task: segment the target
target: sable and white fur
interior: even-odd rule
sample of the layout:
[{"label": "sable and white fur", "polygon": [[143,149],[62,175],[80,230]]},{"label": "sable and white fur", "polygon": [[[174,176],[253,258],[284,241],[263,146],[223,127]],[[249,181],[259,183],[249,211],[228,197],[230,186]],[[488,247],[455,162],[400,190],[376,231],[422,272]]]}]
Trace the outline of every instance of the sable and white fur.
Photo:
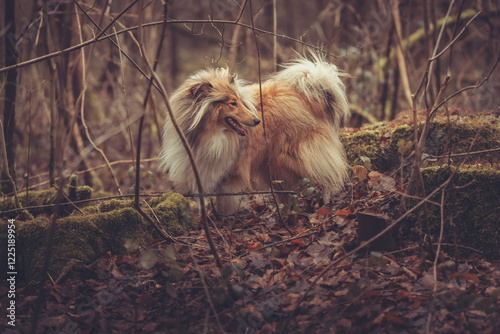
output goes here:
[{"label": "sable and white fur", "polygon": [[[340,79],[341,75],[336,66],[327,62],[321,56],[313,55],[311,60],[301,58],[285,65],[281,71],[270,76],[262,85],[262,104],[269,152],[271,179],[282,180],[284,189],[293,189],[299,180],[306,177],[313,179],[322,187],[325,201],[343,188],[348,168],[344,149],[339,139],[339,129],[350,117],[344,85]],[[187,79],[172,95],[169,102],[179,124],[188,139],[194,154],[204,188],[206,193],[233,193],[253,189],[269,189],[269,173],[265,139],[259,118],[261,114],[260,84],[248,85],[230,74],[227,69],[203,70]],[[168,176],[176,191],[183,193],[198,193],[192,168],[186,152],[169,119],[164,124],[162,149],[159,158],[160,167]],[[222,214],[232,214],[238,209],[239,198],[223,195],[217,199],[217,211]]]}]

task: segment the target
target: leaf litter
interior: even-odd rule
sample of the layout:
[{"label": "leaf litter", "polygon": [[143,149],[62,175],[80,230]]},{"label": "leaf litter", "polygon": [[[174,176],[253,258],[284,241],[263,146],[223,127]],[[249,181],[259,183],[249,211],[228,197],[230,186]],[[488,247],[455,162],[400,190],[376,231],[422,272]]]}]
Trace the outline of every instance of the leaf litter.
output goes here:
[{"label": "leaf litter", "polygon": [[[297,305],[310,285],[327,266],[360,244],[360,233],[375,235],[378,231],[361,230],[358,221],[361,212],[364,220],[383,222],[396,218],[399,213],[399,194],[396,180],[383,174],[363,171],[363,167],[356,167],[354,173],[356,181],[349,190],[335,198],[333,206],[324,207],[309,184],[305,193],[299,194],[290,209],[294,209],[290,235],[280,222],[274,206],[261,200],[255,200],[250,207],[237,216],[220,219],[211,214],[213,236],[226,267],[220,272],[216,266],[202,231],[191,231],[180,238],[188,244],[171,244],[158,240],[129,255],[104,254],[88,267],[93,277],[66,280],[57,284],[46,282],[47,295],[40,318],[40,333],[222,333],[356,333],[500,333],[500,264],[488,262],[477,253],[455,261],[452,250],[443,246],[435,275],[432,264],[433,258],[420,254],[416,241],[390,239],[401,244],[397,251],[387,252],[369,247],[341,261],[322,276],[301,304]],[[17,313],[18,324],[14,330],[7,325],[5,316],[0,321],[1,333],[16,333],[28,328],[38,294],[36,282],[20,282],[18,286]],[[5,296],[8,288],[2,284],[0,295]],[[289,320],[287,328],[281,327]]]}]

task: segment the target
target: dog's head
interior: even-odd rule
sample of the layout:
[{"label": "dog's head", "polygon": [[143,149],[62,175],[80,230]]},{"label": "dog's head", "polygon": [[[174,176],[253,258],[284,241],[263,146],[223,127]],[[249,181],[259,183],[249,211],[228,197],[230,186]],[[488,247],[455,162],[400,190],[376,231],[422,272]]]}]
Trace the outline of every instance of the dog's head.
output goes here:
[{"label": "dog's head", "polygon": [[[256,110],[248,97],[242,95],[239,88],[242,84],[235,76],[230,75],[227,69],[220,68],[215,70],[211,69],[202,71],[189,78],[180,89],[181,93],[176,93],[172,98],[172,104],[181,112],[178,107],[184,104],[184,111],[190,114],[186,115],[186,121],[190,121],[187,127],[188,132],[195,130],[198,126],[211,127],[218,126],[226,131],[242,136],[249,137],[249,131],[246,127],[253,127],[258,125],[260,121],[256,114]],[[186,108],[186,103],[188,99],[190,105]]]}]

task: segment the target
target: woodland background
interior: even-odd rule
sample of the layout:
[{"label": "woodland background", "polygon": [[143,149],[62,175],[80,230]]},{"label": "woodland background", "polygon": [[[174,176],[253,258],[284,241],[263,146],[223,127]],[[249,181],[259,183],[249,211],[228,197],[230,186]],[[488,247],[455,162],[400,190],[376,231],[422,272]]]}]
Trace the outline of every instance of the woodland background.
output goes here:
[{"label": "woodland background", "polygon": [[[497,1],[393,0],[389,1],[181,0],[95,0],[5,0],[0,3],[0,105],[3,111],[0,137],[1,191],[4,207],[0,235],[4,235],[5,217],[15,217],[26,240],[19,240],[18,249],[22,249],[18,290],[18,323],[23,332],[109,333],[208,332],[406,333],[421,332],[497,333],[500,329],[500,264],[486,260],[477,249],[457,242],[457,236],[479,240],[459,223],[473,229],[470,209],[461,223],[454,212],[473,203],[493,224],[493,230],[480,231],[496,244],[498,201],[498,157],[500,101],[500,9]],[[169,193],[164,177],[156,171],[156,159],[160,146],[163,120],[167,117],[160,81],[169,95],[190,74],[206,67],[227,66],[241,78],[255,82],[307,49],[320,50],[347,75],[344,79],[353,117],[342,135],[350,161],[356,161],[350,183],[331,205],[322,206],[317,187],[304,179],[293,199],[287,228],[275,203],[254,201],[238,216],[223,219],[203,210],[194,216],[186,199]],[[182,220],[192,224],[174,236],[154,235],[140,210],[139,195],[146,200],[142,210],[157,214],[163,222]],[[404,243],[382,254],[366,239],[403,221]],[[68,197],[75,195],[75,185],[93,187],[92,200],[79,206],[54,204],[63,200],[69,182]],[[21,201],[41,189],[41,205],[30,208],[31,221],[11,197],[17,189]],[[415,120],[441,120],[435,128],[420,124],[421,138],[411,136]],[[429,156],[437,168],[426,172],[425,180],[434,184],[425,189],[420,167]],[[392,174],[371,170],[389,160],[381,152],[394,157]],[[485,144],[486,154],[462,163],[470,150]],[[446,149],[433,157],[424,152],[431,141]],[[446,228],[455,238],[445,240],[429,231],[434,220],[434,232]],[[361,239],[366,224],[380,228]],[[393,236],[379,242],[385,250],[395,242]],[[151,66],[160,79],[151,88]],[[0,302],[7,300],[7,288],[0,286]],[[1,317],[0,328],[16,333]],[[59,270],[49,267],[49,261],[60,265]],[[89,187],[77,190],[90,196]],[[457,172],[448,166],[467,167]],[[205,230],[191,228],[201,222]],[[458,197],[463,205],[453,208]]]},{"label": "woodland background", "polygon": [[[260,55],[260,70],[248,4],[241,14],[242,1],[215,0],[211,1],[169,1],[166,14],[169,20],[178,22],[167,25],[157,70],[168,92],[172,92],[189,74],[208,66],[227,66],[246,80],[257,81],[259,72],[264,75],[275,70],[275,63],[286,62],[308,46],[320,47],[331,55],[330,60],[351,77],[345,79],[348,95],[354,115],[351,126],[360,126],[363,122],[394,119],[398,113],[411,109],[410,99],[426,70],[427,60],[434,51],[440,27],[448,11],[450,1],[397,1],[399,17],[394,21],[394,1],[276,1],[273,11],[273,1],[256,1],[253,5],[253,23],[256,28]],[[144,38],[140,41],[136,27],[139,22],[139,5],[132,6],[105,33],[110,38],[10,71],[2,71],[2,103],[7,153],[11,171],[19,189],[46,187],[62,170],[66,176],[81,171],[80,181],[98,190],[126,193],[135,182],[127,172],[134,159],[138,120],[145,111],[143,102],[149,82],[143,74],[147,72],[138,44],[142,43],[152,62],[161,36],[164,9],[161,1],[145,1],[144,6]],[[5,14],[0,17],[3,64],[10,65],[50,54],[90,40],[119,13],[131,3],[122,1],[23,1],[6,1]],[[480,12],[448,53],[434,62],[425,101],[419,100],[418,109],[422,110],[434,99],[447,72],[452,74],[448,93],[475,84],[487,75],[494,64],[500,50],[498,7],[496,1],[456,1],[450,12],[438,49],[447,45],[473,15]],[[481,87],[460,94],[450,102],[466,111],[499,110],[499,74],[496,70]],[[154,159],[158,153],[161,129],[167,110],[154,90],[146,110],[142,158]],[[162,182],[152,183],[145,180],[143,186],[149,190],[160,190]],[[406,64],[398,62],[397,45],[402,45]],[[150,160],[145,169],[156,175],[154,163]],[[101,168],[108,161],[113,163],[112,168]],[[456,20],[458,10],[462,12],[462,19]],[[234,19],[243,25],[231,24]],[[94,149],[92,142],[103,151]]]}]

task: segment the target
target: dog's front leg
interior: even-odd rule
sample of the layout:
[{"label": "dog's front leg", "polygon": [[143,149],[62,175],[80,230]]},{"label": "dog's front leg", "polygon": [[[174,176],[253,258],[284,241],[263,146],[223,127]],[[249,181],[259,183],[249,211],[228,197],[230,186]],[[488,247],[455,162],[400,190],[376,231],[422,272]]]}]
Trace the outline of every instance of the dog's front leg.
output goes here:
[{"label": "dog's front leg", "polygon": [[[218,197],[216,211],[219,215],[226,216],[235,214],[239,209],[245,196],[227,195],[229,196],[222,196]],[[233,191],[229,189],[225,189],[227,190],[222,193],[235,193],[240,192],[240,189]]]},{"label": "dog's front leg", "polygon": [[250,189],[250,164],[244,163],[240,161],[237,168],[229,175],[219,187],[219,193],[229,195],[217,197],[216,205],[217,204],[216,210],[219,215],[231,215],[237,212],[245,199],[247,197],[243,195],[235,195]]}]

